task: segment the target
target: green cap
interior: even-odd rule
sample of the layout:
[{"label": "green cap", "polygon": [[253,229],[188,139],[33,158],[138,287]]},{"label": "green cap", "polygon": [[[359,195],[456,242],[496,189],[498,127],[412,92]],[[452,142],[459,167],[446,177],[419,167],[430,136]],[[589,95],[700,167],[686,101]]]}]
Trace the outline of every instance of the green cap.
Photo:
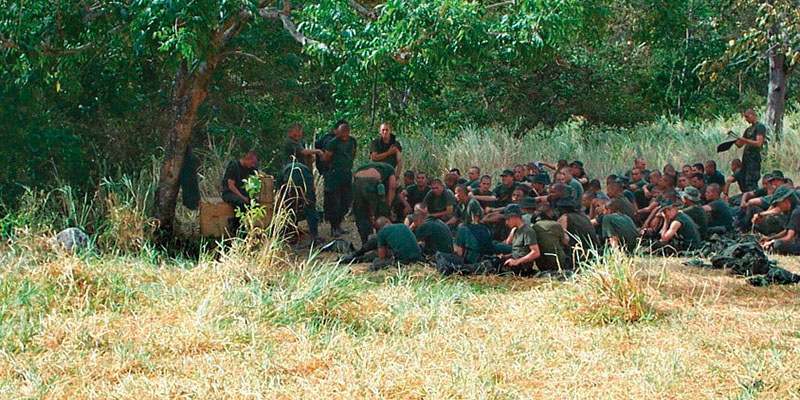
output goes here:
[{"label": "green cap", "polygon": [[572,209],[576,208],[576,201],[574,197],[570,195],[561,198],[557,200],[556,205],[555,203],[556,208],[567,208]]},{"label": "green cap", "polygon": [[770,203],[771,206],[775,206],[782,201],[794,195],[795,191],[786,185],[783,185],[776,189],[772,196]]},{"label": "green cap", "polygon": [[533,183],[537,183],[545,185],[548,183],[548,176],[544,173],[539,173],[534,176],[532,180]]},{"label": "green cap", "polygon": [[701,197],[700,199],[701,194],[699,190],[696,188],[692,186],[687,186],[681,193],[681,197],[689,200],[695,203],[700,203],[701,201]]},{"label": "green cap", "polygon": [[520,208],[529,209],[535,209],[537,205],[536,200],[532,197],[525,197],[519,202],[519,206]]},{"label": "green cap", "polygon": [[783,172],[779,170],[774,170],[769,176],[767,179],[767,182],[770,182],[774,180],[779,179],[785,181],[786,179]]},{"label": "green cap", "polygon": [[514,174],[512,170],[506,169],[500,174],[501,178],[503,176],[513,176]]},{"label": "green cap", "polygon": [[520,208],[519,205],[515,204],[510,204],[505,207],[505,208],[503,212],[503,218],[507,218],[511,216],[522,216],[522,213]]},{"label": "green cap", "polygon": [[661,199],[663,200],[659,201],[660,211],[663,211],[669,208],[676,207],[678,207],[676,203],[669,199]]}]

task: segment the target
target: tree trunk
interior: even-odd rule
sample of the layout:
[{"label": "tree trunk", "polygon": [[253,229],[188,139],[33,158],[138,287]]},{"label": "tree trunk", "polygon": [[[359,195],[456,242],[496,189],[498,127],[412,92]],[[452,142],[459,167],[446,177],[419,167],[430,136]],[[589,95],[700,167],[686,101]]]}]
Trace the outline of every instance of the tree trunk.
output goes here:
[{"label": "tree trunk", "polygon": [[175,79],[169,117],[170,129],[167,136],[164,159],[162,164],[156,199],[156,217],[160,222],[160,228],[165,232],[172,232],[179,187],[179,176],[184,160],[187,148],[190,141],[197,112],[207,95],[207,90],[211,77],[218,63],[218,55],[200,63],[190,71],[185,64],[180,67]]},{"label": "tree trunk", "polygon": [[784,53],[772,49],[769,54],[769,80],[767,100],[766,124],[774,131],[774,141],[779,142],[782,131],[785,108],[785,103],[787,76],[786,58]]}]

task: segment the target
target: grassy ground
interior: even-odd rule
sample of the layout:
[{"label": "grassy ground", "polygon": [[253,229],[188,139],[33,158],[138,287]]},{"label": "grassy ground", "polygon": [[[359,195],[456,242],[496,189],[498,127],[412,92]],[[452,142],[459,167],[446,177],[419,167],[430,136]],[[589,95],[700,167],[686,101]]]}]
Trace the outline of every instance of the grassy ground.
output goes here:
[{"label": "grassy ground", "polygon": [[[199,255],[186,258],[154,249],[148,239],[152,221],[146,217],[154,187],[151,172],[105,184],[101,194],[80,200],[66,188],[50,193],[32,193],[21,208],[2,217],[0,257],[0,397],[5,398],[577,398],[800,398],[800,287],[755,288],[727,273],[682,266],[679,260],[609,257],[609,261],[571,281],[491,277],[441,277],[425,265],[376,273],[365,272],[365,266],[337,266],[333,255],[286,252],[271,239],[252,237],[217,250],[209,243]],[[682,124],[644,127],[629,139],[615,131],[593,141],[580,140],[580,125],[543,133],[549,140],[513,139],[499,132],[465,130],[458,141],[425,133],[407,140],[408,162],[413,168],[424,163],[437,171],[453,165],[466,168],[473,156],[490,169],[537,158],[582,157],[597,176],[628,165],[633,155],[643,155],[658,165],[662,151],[674,151],[676,163],[712,156],[714,140],[729,127],[739,129],[738,122],[718,121],[685,129],[709,134],[681,134]],[[51,251],[47,237],[67,225],[86,226],[93,235],[94,251],[70,256]],[[785,146],[771,148],[768,162],[795,173],[798,118],[791,116]],[[202,183],[205,194],[214,194],[215,167],[228,157],[223,149],[210,149]],[[798,258],[778,257],[781,266],[800,273]],[[192,233],[194,214],[180,211],[183,229]],[[487,141],[496,143],[479,154],[459,151]],[[666,142],[652,141],[668,132]]]}]

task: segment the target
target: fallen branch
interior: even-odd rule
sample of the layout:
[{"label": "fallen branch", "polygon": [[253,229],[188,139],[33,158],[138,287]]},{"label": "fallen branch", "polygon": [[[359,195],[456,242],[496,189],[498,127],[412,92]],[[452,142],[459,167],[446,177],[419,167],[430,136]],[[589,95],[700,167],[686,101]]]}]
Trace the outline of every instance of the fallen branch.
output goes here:
[{"label": "fallen branch", "polygon": [[260,9],[259,14],[262,18],[271,19],[278,19],[282,21],[283,26],[294,39],[303,46],[310,45],[314,46],[322,50],[326,50],[329,48],[325,44],[307,37],[298,31],[294,22],[288,14],[281,10],[269,8],[270,9]]}]

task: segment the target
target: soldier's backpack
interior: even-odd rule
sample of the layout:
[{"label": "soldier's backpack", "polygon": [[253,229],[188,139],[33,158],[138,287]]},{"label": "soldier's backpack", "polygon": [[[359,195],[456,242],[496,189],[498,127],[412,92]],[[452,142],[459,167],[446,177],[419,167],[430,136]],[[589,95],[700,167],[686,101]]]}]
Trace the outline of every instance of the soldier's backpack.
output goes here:
[{"label": "soldier's backpack", "polygon": [[772,265],[767,256],[762,249],[759,243],[749,242],[730,245],[711,258],[711,262],[714,268],[730,268],[732,274],[737,275],[749,276],[766,274]]}]

